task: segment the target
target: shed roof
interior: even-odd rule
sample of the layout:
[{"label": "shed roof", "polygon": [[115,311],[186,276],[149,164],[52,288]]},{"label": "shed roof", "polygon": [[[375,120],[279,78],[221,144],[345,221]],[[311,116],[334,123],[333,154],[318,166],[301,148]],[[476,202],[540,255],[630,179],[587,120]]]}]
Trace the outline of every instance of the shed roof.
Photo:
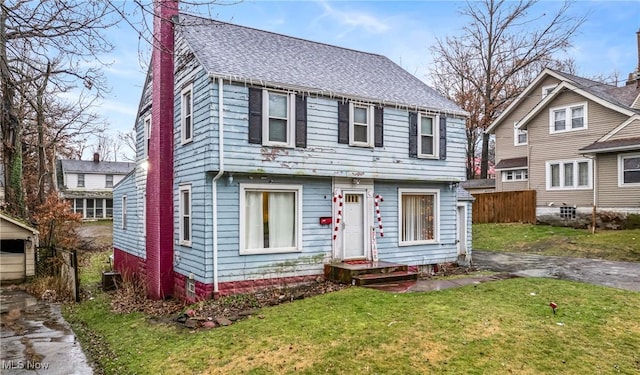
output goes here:
[{"label": "shed roof", "polygon": [[495,168],[498,169],[505,169],[518,168],[527,167],[528,165],[528,158],[526,157],[521,157],[517,158],[503,159],[499,161]]},{"label": "shed roof", "polygon": [[620,151],[635,150],[640,149],[640,137],[636,137],[632,138],[628,138],[605,141],[598,141],[578,150],[587,153],[596,153],[615,152]]},{"label": "shed roof", "polygon": [[69,172],[103,174],[126,174],[134,168],[135,168],[135,163],[102,161],[97,162],[78,160],[67,159],[61,160],[61,164],[63,173]]},{"label": "shed roof", "polygon": [[[39,231],[28,224],[24,222],[20,219],[14,217],[5,212],[0,212],[0,222],[3,221],[10,223],[19,227],[25,231],[30,233],[34,235],[38,235]],[[0,230],[0,234],[4,231]],[[3,225],[1,224],[0,224],[1,227]]]},{"label": "shed roof", "polygon": [[466,112],[421,81],[384,56],[320,43],[181,13],[177,28],[200,62],[209,74],[231,80],[270,87],[295,89],[332,97],[357,99],[405,107],[413,107],[466,116]]}]

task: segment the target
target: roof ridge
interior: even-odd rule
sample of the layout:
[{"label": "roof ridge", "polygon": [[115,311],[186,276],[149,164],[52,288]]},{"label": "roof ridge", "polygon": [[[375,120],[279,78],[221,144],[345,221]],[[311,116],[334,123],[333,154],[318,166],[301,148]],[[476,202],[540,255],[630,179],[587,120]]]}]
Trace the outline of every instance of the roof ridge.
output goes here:
[{"label": "roof ridge", "polygon": [[[369,55],[380,57],[392,61],[386,56],[381,54],[359,50],[352,48],[344,47],[322,42],[315,41],[308,39],[275,32],[273,31],[265,30],[252,27],[214,19],[205,17],[200,15],[193,14],[188,12],[181,11],[178,15],[183,15],[191,17],[198,18],[208,21],[232,26],[251,30],[263,33],[267,33],[281,37],[284,37],[310,43],[326,46]],[[178,24],[181,26],[192,26],[190,25],[186,25]]]}]

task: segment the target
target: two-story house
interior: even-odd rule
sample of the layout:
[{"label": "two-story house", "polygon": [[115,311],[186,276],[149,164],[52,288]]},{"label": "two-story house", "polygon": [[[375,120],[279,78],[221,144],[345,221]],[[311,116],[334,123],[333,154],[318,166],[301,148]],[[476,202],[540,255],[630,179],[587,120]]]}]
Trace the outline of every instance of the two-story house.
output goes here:
[{"label": "two-story house", "polygon": [[465,112],[384,56],[328,45],[180,13],[176,17],[171,7],[158,9],[158,20],[155,26],[156,40],[163,46],[154,50],[151,69],[144,87],[136,126],[138,147],[136,169],[114,189],[114,267],[121,272],[145,276],[150,298],[172,295],[190,300],[245,291],[263,286],[314,279],[323,274],[323,265],[329,262],[381,260],[419,266],[455,261],[471,247],[469,204],[457,199],[457,184],[465,178]]},{"label": "two-story house", "polygon": [[99,160],[99,155],[95,153],[92,161],[66,159],[58,160],[57,166],[58,189],[62,197],[70,202],[73,211],[82,215],[83,219],[89,220],[96,219],[108,219],[113,217],[113,202],[112,195],[113,187],[134,169],[136,163],[103,161]]},{"label": "two-story house", "polygon": [[[544,222],[564,221],[572,225],[591,225],[594,206],[598,217],[605,211],[609,217],[613,213],[622,220],[630,213],[640,213],[640,83],[637,73],[633,73],[625,86],[619,87],[552,70],[547,68],[539,75],[487,130],[496,137],[496,191],[536,190],[538,220]],[[640,32],[638,37],[640,49]]]}]

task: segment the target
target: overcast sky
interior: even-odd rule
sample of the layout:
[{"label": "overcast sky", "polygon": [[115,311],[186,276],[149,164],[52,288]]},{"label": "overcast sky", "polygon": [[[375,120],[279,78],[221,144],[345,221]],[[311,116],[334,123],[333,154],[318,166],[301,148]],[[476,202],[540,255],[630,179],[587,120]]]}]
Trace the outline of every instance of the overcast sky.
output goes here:
[{"label": "overcast sky", "polygon": [[[219,20],[315,41],[384,55],[427,83],[430,59],[429,47],[434,45],[436,38],[459,35],[465,20],[457,12],[465,3],[457,1],[248,1],[232,5],[213,5],[210,16]],[[638,57],[636,33],[640,28],[640,0],[630,1],[577,1],[571,10],[577,15],[587,15],[588,19],[574,40],[574,45],[568,53],[575,59],[579,74],[585,76],[608,75],[617,72],[622,80],[638,66]],[[109,31],[109,36],[115,44],[115,49],[109,57],[113,64],[105,71],[112,91],[102,102],[98,110],[109,124],[111,132],[126,131],[133,127],[145,75],[146,62],[140,62],[140,52],[147,48],[140,45],[136,32],[124,24]],[[538,3],[530,16],[544,19],[560,7],[562,2],[545,0]]]}]

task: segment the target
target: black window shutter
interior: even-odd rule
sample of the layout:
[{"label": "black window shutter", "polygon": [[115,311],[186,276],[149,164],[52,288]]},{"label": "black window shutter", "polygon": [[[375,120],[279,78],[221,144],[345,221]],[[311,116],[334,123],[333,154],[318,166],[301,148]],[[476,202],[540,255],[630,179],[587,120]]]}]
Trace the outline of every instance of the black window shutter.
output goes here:
[{"label": "black window shutter", "polygon": [[248,138],[248,142],[254,144],[262,144],[262,89],[258,88],[250,87],[249,90],[249,121]]},{"label": "black window shutter", "polygon": [[343,144],[349,144],[349,103],[340,101],[338,103],[338,143]]},{"label": "black window shutter", "polygon": [[446,139],[446,126],[447,122],[446,117],[442,116],[441,118],[440,116],[439,133],[439,157],[442,161],[446,159],[446,148],[447,144]]},{"label": "black window shutter", "polygon": [[409,157],[417,158],[417,133],[418,135],[417,126],[417,112],[409,112]]},{"label": "black window shutter", "polygon": [[295,111],[296,111],[295,127],[296,133],[296,141],[295,143],[296,147],[307,148],[307,114],[306,97],[301,95],[296,95]]},{"label": "black window shutter", "polygon": [[374,143],[375,147],[383,147],[383,107],[375,107],[374,116]]}]

